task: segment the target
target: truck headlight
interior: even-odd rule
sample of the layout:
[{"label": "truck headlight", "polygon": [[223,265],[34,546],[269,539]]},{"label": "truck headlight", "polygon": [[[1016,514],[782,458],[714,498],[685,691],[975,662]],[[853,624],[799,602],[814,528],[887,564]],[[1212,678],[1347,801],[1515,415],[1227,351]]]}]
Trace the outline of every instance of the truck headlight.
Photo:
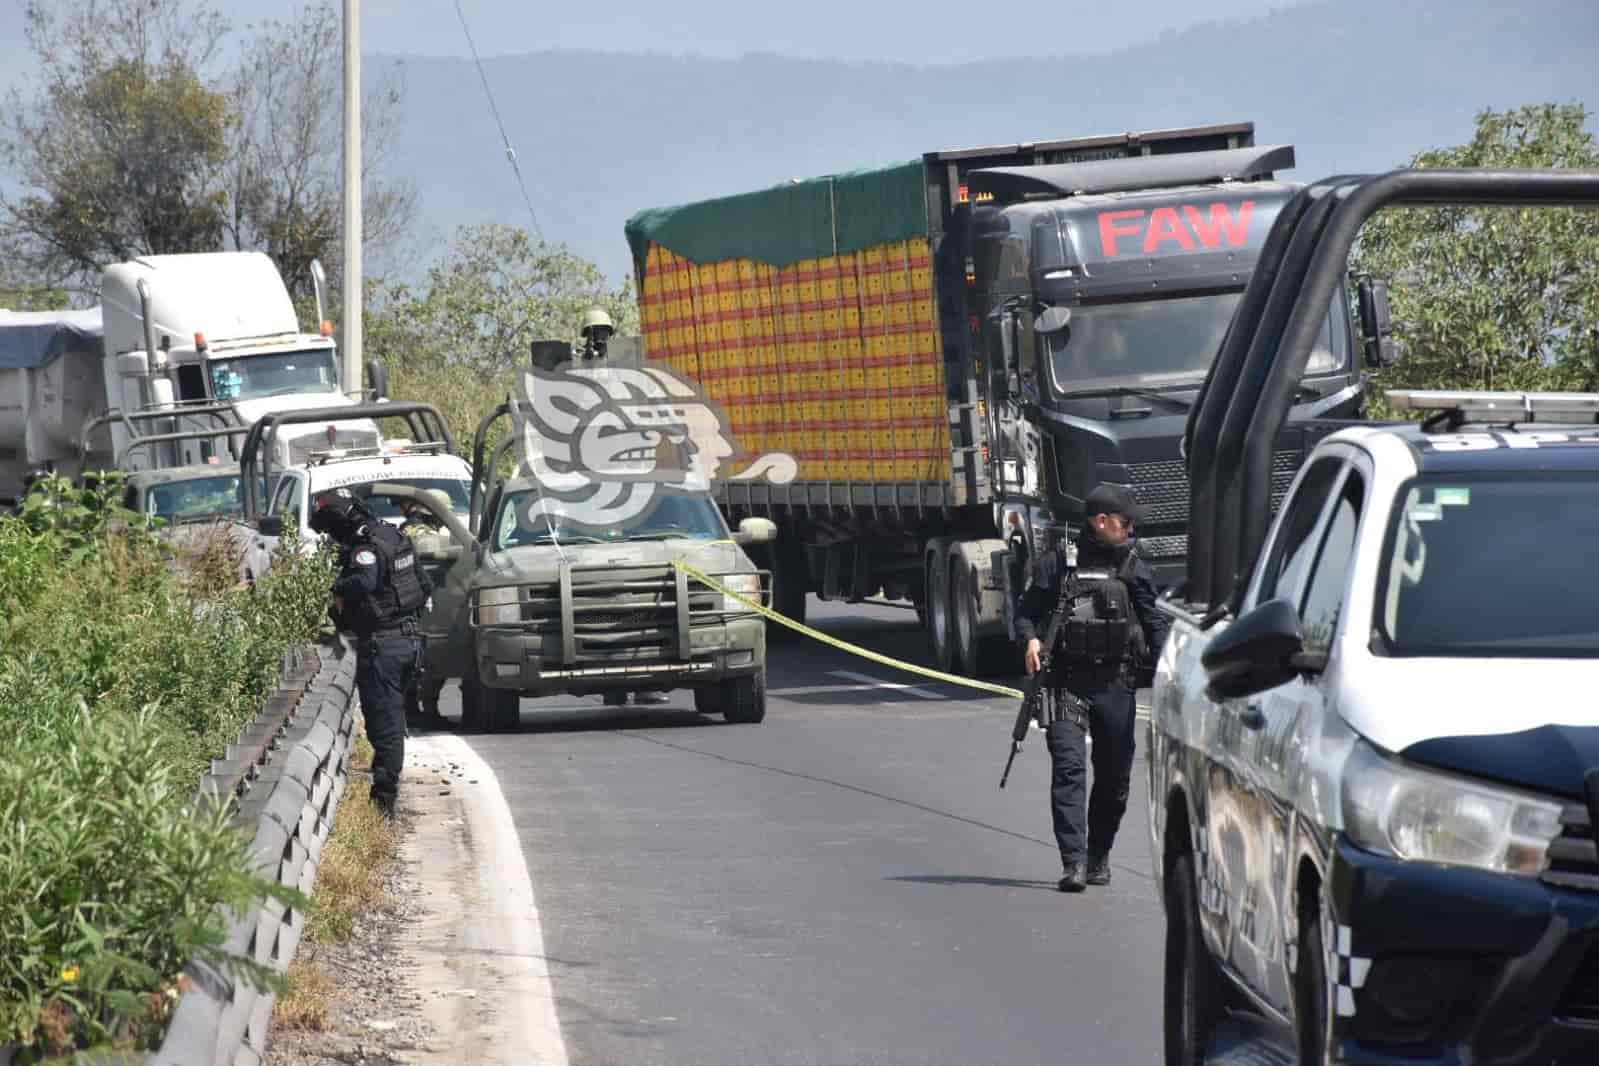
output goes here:
[{"label": "truck headlight", "polygon": [[1383,756],[1365,742],[1357,742],[1342,772],[1342,803],[1345,828],[1350,838],[1362,848],[1401,859],[1459,865],[1506,873],[1537,875],[1547,867],[1547,847],[1561,833],[1561,804],[1462,778],[1427,770]]},{"label": "truck headlight", "polygon": [[514,586],[481,589],[478,598],[478,621],[480,625],[504,625],[515,624],[521,621],[520,605],[518,601],[518,588]]},{"label": "truck headlight", "polygon": [[[723,576],[720,582],[726,589],[740,594],[757,603],[761,603],[761,583],[759,574],[737,574]],[[748,612],[749,608],[732,596],[724,595],[722,608],[723,612]]]}]

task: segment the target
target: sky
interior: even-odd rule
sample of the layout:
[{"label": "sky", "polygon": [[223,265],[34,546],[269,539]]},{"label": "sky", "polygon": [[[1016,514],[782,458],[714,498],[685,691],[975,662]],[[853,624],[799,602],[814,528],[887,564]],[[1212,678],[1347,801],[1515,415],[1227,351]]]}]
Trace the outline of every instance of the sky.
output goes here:
[{"label": "sky", "polygon": [[[973,27],[973,0],[809,0],[804,4],[753,3],[749,0],[609,0],[605,4],[516,0],[459,0],[481,55],[487,56],[533,52],[553,48],[734,57],[753,51],[817,58],[883,59],[922,64],[958,63],[1009,55],[1062,55],[1105,52],[1199,22],[1256,14],[1293,5],[1291,0],[1007,0],[1003,26]],[[363,52],[462,56],[469,53],[453,0],[361,0]],[[28,57],[21,48],[22,0],[0,0],[0,62],[12,76]],[[237,24],[292,14],[302,0],[211,0]]]}]

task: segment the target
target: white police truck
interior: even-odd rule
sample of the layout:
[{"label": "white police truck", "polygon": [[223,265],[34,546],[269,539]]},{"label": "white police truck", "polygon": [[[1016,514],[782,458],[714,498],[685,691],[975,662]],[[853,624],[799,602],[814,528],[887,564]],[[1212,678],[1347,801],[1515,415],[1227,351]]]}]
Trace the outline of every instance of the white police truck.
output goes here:
[{"label": "white police truck", "polygon": [[1587,553],[1599,545],[1599,395],[1389,392],[1395,406],[1432,413],[1425,422],[1346,428],[1322,439],[1294,478],[1231,618],[1199,618],[1166,600],[1175,623],[1155,676],[1149,749],[1152,838],[1167,911],[1168,1061],[1198,1061],[1228,1010],[1246,1010],[1281,1026],[1304,1063],[1599,1063],[1599,698],[1599,568]]}]

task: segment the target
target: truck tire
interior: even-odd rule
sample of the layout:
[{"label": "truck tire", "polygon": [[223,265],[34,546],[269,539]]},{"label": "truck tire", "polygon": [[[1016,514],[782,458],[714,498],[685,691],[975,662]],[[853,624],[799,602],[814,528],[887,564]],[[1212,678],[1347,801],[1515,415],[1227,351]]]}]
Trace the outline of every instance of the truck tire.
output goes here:
[{"label": "truck tire", "polygon": [[941,565],[936,553],[926,568],[926,588],[925,601],[927,605],[928,623],[927,627],[930,639],[934,668],[946,672],[952,671],[955,654],[946,566]]},{"label": "truck tire", "polygon": [[[803,624],[806,618],[808,586],[808,574],[803,549],[784,546],[779,543],[773,545],[770,552],[772,580],[772,609],[794,621]],[[797,635],[794,631],[779,623],[767,620],[768,639],[788,639]]]},{"label": "truck tire", "polygon": [[1294,976],[1294,1025],[1299,1064],[1303,1066],[1322,1066],[1326,1063],[1329,1042],[1328,1025],[1331,993],[1327,981],[1323,931],[1319,901],[1314,898],[1302,902],[1297,957],[1298,964]]},{"label": "truck tire", "polygon": [[977,619],[978,575],[963,556],[956,555],[951,558],[949,589],[950,612],[953,634],[953,672],[974,678],[997,675],[1006,672],[1007,667],[1020,666],[1020,655],[1007,656],[1012,646],[1002,638],[979,636]]},{"label": "truck tire", "polygon": [[722,681],[719,695],[721,712],[728,723],[756,724],[763,721],[766,713],[766,695],[765,676],[764,671],[757,674]]},{"label": "truck tire", "polygon": [[464,677],[461,683],[461,733],[475,733],[483,731],[485,714],[485,693],[483,687],[475,677]]},{"label": "truck tire", "polygon": [[1210,1038],[1227,1013],[1227,982],[1206,948],[1201,930],[1192,855],[1185,852],[1173,860],[1165,874],[1165,908],[1167,919],[1164,970],[1164,1037],[1166,1066],[1203,1066]]},{"label": "truck tire", "polygon": [[721,709],[720,694],[720,686],[705,685],[694,688],[694,702],[696,711],[701,714],[707,715],[719,713]]},{"label": "truck tire", "polygon": [[485,714],[487,731],[494,733],[514,732],[520,724],[520,708],[521,692],[514,689],[485,689]]}]

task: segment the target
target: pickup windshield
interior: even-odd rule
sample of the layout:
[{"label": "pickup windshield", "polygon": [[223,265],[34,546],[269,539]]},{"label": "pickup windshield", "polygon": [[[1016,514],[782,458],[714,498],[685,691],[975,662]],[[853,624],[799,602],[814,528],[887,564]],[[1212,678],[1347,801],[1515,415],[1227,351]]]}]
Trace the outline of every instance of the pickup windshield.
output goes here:
[{"label": "pickup windshield", "polygon": [[226,401],[302,393],[334,393],[339,388],[332,349],[319,348],[300,351],[254,355],[228,359],[211,359],[209,366],[213,395],[218,400]]},{"label": "pickup windshield", "polygon": [[[1063,332],[1046,335],[1048,364],[1055,393],[1065,396],[1130,386],[1145,389],[1193,387],[1201,383],[1218,351],[1242,293],[1233,291],[1195,295],[1179,295],[1157,300],[1087,304],[1072,307],[1070,323]],[[1324,321],[1305,373],[1310,376],[1337,371],[1344,363],[1334,346],[1330,315]]]},{"label": "pickup windshield", "polygon": [[[403,485],[418,489],[441,491],[449,497],[451,510],[464,516],[470,509],[470,483],[464,479],[451,478],[408,477],[404,478],[385,478],[383,483]],[[368,508],[380,519],[402,520],[406,517],[399,501],[373,495],[365,501]],[[427,512],[421,509],[418,514],[425,516]]]},{"label": "pickup windshield", "polygon": [[1519,474],[1514,480],[1480,475],[1423,477],[1401,488],[1386,542],[1389,546],[1379,580],[1374,647],[1381,653],[1399,656],[1588,658],[1599,655],[1599,569],[1580,562],[1599,540],[1599,474]]},{"label": "pickup windshield", "polygon": [[728,538],[727,528],[710,496],[665,493],[643,514],[604,528],[581,527],[565,522],[558,516],[527,516],[526,511],[537,498],[536,492],[525,490],[509,494],[502,505],[496,525],[494,550],[538,544],[550,544],[553,537],[564,543],[611,543],[633,540],[679,538],[713,540]]},{"label": "pickup windshield", "polygon": [[234,474],[168,482],[151,486],[146,492],[144,506],[145,512],[170,522],[180,522],[223,515],[238,516],[242,514],[239,474]]}]

